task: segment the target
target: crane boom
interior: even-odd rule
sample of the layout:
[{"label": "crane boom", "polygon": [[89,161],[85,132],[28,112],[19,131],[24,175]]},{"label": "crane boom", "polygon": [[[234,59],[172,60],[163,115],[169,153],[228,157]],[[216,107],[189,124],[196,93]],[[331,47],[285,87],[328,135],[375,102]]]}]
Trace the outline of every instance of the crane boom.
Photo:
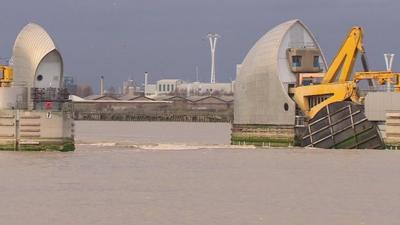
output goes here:
[{"label": "crane boom", "polygon": [[364,55],[365,51],[363,45],[363,31],[361,27],[356,27],[352,28],[333,61],[331,65],[327,71],[321,83],[324,84],[328,83],[332,83],[336,81],[341,82],[349,81],[352,73],[356,58],[359,52]]}]

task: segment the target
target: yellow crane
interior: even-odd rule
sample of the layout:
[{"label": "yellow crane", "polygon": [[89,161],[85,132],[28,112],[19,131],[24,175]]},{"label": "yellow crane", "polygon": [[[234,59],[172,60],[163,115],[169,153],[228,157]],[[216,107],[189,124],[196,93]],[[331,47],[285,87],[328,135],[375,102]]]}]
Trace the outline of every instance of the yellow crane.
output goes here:
[{"label": "yellow crane", "polygon": [[[353,27],[346,38],[341,47],[320,83],[306,86],[299,86],[292,89],[293,97],[298,106],[308,122],[305,127],[304,133],[301,137],[303,146],[308,146],[330,148],[383,148],[383,143],[375,126],[368,121],[363,113],[363,98],[359,96],[357,84],[362,80],[367,80],[371,86],[374,80],[381,85],[388,83],[392,84],[396,92],[400,92],[400,74],[389,71],[369,71],[363,44],[363,31],[361,27]],[[361,53],[361,61],[365,72],[356,72],[353,76],[353,70],[357,57]]]},{"label": "yellow crane", "polygon": [[[389,71],[368,71],[368,65],[366,61],[365,52],[363,45],[363,31],[361,27],[353,27],[344,42],[341,48],[335,57],[331,65],[328,69],[321,83],[316,85],[302,86],[297,87],[292,90],[295,101],[307,118],[313,118],[321,109],[329,104],[350,99],[354,102],[361,103],[360,98],[357,92],[357,83],[362,80],[375,80],[382,85],[389,82],[394,84],[394,90],[399,92],[400,90],[399,78],[400,74]],[[357,55],[361,53],[361,59],[365,72],[356,72],[352,80],[352,72],[356,61]]]}]

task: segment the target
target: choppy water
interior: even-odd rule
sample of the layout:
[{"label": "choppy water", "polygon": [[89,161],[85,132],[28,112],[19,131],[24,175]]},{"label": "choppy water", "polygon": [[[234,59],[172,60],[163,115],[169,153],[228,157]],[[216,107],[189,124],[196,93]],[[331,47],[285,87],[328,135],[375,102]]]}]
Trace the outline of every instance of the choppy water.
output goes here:
[{"label": "choppy water", "polygon": [[54,152],[0,152],[0,224],[20,225],[31,224],[38,225],[79,224],[138,224],[159,225],[216,224],[229,225],[233,224],[322,225],[398,224],[400,220],[400,151],[341,151],[285,149],[269,150],[232,148],[228,146],[230,124],[95,122],[77,122],[77,138],[80,144],[75,152],[64,153]]}]

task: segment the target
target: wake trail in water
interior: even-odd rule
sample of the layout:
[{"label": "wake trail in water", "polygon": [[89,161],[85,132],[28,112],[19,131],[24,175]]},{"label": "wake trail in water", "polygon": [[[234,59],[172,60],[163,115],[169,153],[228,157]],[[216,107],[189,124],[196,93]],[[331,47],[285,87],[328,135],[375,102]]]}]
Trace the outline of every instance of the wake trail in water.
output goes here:
[{"label": "wake trail in water", "polygon": [[140,144],[124,142],[87,142],[77,141],[76,146],[86,147],[107,148],[127,148],[143,150],[189,150],[212,149],[254,149],[256,146],[241,146],[225,144],[193,144],[171,143],[147,144]]}]

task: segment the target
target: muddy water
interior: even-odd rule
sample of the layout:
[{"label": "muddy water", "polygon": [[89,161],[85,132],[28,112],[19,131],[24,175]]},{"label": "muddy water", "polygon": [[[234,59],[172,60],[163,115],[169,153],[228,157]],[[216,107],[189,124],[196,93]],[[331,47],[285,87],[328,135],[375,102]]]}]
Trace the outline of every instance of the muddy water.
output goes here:
[{"label": "muddy water", "polygon": [[33,224],[37,225],[78,224],[147,224],[151,225],[174,224],[219,224],[226,225],[239,224],[309,225],[364,224],[397,224],[400,219],[400,151],[325,151],[290,149],[268,150],[236,148],[228,146],[230,124],[85,122],[77,122],[76,131],[79,144],[77,151],[68,153],[48,152],[0,152],[0,224]]}]

